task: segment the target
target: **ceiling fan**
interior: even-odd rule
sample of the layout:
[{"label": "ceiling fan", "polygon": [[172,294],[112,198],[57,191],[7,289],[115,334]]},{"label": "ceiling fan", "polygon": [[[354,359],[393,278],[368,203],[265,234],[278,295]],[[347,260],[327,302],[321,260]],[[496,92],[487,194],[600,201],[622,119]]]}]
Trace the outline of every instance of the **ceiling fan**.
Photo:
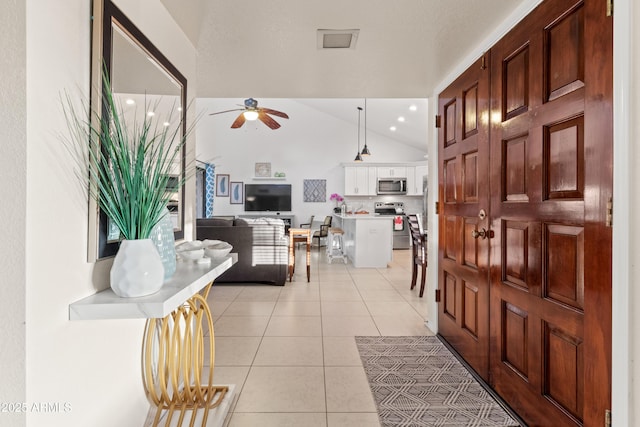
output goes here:
[{"label": "ceiling fan", "polygon": [[258,108],[258,101],[252,98],[244,99],[244,108],[228,110],[212,113],[209,115],[214,115],[236,111],[242,111],[231,125],[232,129],[240,128],[247,120],[252,121],[257,119],[261,121],[269,127],[274,130],[282,127],[269,115],[272,115],[286,119],[290,118],[287,114],[279,111],[267,108]]}]

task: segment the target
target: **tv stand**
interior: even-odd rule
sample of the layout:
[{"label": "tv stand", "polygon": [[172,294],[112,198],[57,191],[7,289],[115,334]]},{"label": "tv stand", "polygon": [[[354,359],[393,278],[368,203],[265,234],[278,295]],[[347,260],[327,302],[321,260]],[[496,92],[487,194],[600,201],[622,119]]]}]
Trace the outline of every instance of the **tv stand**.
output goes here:
[{"label": "tv stand", "polygon": [[250,215],[238,215],[239,218],[257,219],[258,218],[268,218],[279,219],[283,220],[285,227],[285,233],[288,233],[289,228],[293,226],[295,215],[270,214],[252,214]]}]

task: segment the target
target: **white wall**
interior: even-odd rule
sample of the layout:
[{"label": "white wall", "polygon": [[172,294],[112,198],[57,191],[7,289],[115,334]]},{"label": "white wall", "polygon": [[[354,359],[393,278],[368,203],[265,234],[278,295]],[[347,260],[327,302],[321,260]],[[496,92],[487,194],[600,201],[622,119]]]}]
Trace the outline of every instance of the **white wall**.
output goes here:
[{"label": "white wall", "polygon": [[[216,164],[216,174],[230,174],[230,181],[240,181],[246,183],[262,183],[266,181],[254,181],[256,162],[271,162],[272,172],[286,172],[286,181],[267,181],[267,182],[292,184],[292,210],[297,222],[307,222],[311,214],[321,221],[325,215],[330,214],[335,204],[329,201],[330,194],[337,193],[344,195],[344,172],[341,163],[353,162],[357,151],[357,126],[323,113],[295,100],[279,99],[261,99],[259,105],[288,113],[290,120],[275,117],[282,127],[273,131],[259,121],[245,123],[240,129],[229,129],[239,111],[210,117],[209,113],[238,107],[234,104],[243,100],[215,99],[197,99],[197,111],[202,114],[196,132],[197,159]],[[426,150],[422,150],[391,140],[370,131],[367,135],[367,144],[373,154],[364,163],[387,162],[406,162],[423,161]],[[327,202],[322,203],[303,202],[303,179],[326,179]],[[243,205],[231,205],[228,198],[215,198],[214,215],[236,215],[245,214]],[[373,197],[353,197],[346,200],[356,208],[362,204],[365,209],[373,209],[373,202],[383,198]],[[422,201],[417,197],[394,198],[416,206],[412,211],[421,211]],[[361,149],[364,142],[363,134],[361,129]],[[392,198],[388,195],[384,200]]]},{"label": "white wall", "polygon": [[[25,355],[26,351],[25,316],[25,285],[26,265],[25,241],[26,219],[24,214],[26,203],[26,130],[27,125],[25,92],[26,88],[26,41],[24,37],[26,30],[26,8],[23,1],[13,0],[0,3],[0,25],[2,32],[0,39],[0,67],[2,74],[0,81],[0,99],[3,105],[0,117],[0,183],[0,200],[4,200],[0,205],[2,245],[0,260],[0,270],[2,277],[0,284],[0,299],[3,305],[0,315],[0,365],[2,373],[0,384],[0,403],[23,402],[26,398],[26,378]],[[7,427],[24,426],[27,420],[24,415],[13,413],[0,413],[0,424]]]},{"label": "white wall", "polygon": [[[109,262],[87,263],[87,205],[73,171],[74,165],[57,136],[66,132],[59,95],[66,90],[79,100],[88,95],[90,84],[90,0],[27,0],[27,50],[26,99],[27,103],[26,172],[26,340],[27,403],[59,404],[57,410],[27,413],[27,426],[141,426],[145,418],[148,406],[141,381],[140,351],[144,320],[93,321],[68,321],[68,305],[107,286]],[[118,4],[123,10],[191,82],[195,72],[195,51],[166,12],[159,0],[118,0]],[[3,257],[17,248],[2,245]]]}]

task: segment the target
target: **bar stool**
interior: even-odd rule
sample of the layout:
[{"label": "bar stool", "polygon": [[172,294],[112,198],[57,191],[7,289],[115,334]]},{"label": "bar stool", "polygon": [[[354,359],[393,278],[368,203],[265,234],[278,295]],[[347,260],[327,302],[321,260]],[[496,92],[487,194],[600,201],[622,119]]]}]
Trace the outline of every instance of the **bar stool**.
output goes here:
[{"label": "bar stool", "polygon": [[331,263],[335,259],[342,259],[346,265],[347,262],[346,252],[343,239],[344,231],[340,228],[332,227],[328,229],[327,248],[328,262]]}]

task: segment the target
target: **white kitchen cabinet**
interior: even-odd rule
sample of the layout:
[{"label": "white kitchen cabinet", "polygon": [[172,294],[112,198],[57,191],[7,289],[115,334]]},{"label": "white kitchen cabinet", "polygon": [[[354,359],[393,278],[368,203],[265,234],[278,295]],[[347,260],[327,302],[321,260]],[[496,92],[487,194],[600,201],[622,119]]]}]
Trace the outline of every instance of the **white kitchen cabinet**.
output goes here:
[{"label": "white kitchen cabinet", "polygon": [[369,168],[365,167],[345,167],[345,195],[349,196],[368,195],[369,189]]},{"label": "white kitchen cabinet", "polygon": [[428,174],[428,166],[426,165],[415,166],[415,177],[414,179],[416,191],[416,195],[422,195],[424,190],[424,186],[425,178]]},{"label": "white kitchen cabinet", "polygon": [[424,176],[427,175],[427,165],[421,165],[419,166],[411,167],[407,167],[407,195],[417,195],[421,196],[423,193]]},{"label": "white kitchen cabinet", "polygon": [[368,167],[368,178],[367,195],[377,195],[377,168],[375,167]]},{"label": "white kitchen cabinet", "polygon": [[368,165],[364,164],[343,164],[344,168],[345,186],[345,195],[350,196],[377,196],[377,180],[380,178],[407,178],[407,195],[418,196],[423,196],[423,178],[427,173],[427,165],[416,164],[409,163],[394,165],[385,164],[379,165],[372,164]]},{"label": "white kitchen cabinet", "polygon": [[348,214],[346,215],[334,215],[335,222],[340,223],[344,232],[343,241],[346,251],[347,257],[355,268],[387,268],[393,257],[393,229],[392,224],[393,216],[366,214]]},{"label": "white kitchen cabinet", "polygon": [[377,169],[377,176],[380,178],[407,178],[407,167],[403,166],[394,166],[390,167],[386,166],[378,166]]},{"label": "white kitchen cabinet", "polygon": [[416,174],[415,167],[407,167],[407,195],[417,195],[416,180]]}]

